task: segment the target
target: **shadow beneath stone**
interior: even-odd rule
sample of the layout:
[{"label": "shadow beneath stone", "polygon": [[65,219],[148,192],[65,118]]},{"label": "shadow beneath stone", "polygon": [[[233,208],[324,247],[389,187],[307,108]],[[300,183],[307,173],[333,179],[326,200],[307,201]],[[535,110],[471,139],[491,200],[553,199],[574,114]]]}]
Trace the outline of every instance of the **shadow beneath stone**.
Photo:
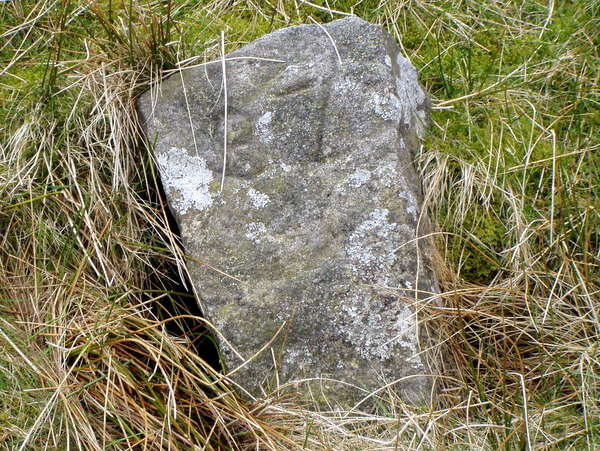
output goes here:
[{"label": "shadow beneath stone", "polygon": [[[165,259],[155,259],[153,265],[155,270],[148,277],[148,299],[157,297],[157,293],[166,293],[158,300],[151,303],[152,313],[160,320],[167,320],[166,325],[168,333],[181,337],[187,337],[191,345],[199,357],[200,357],[216,371],[223,371],[219,355],[218,343],[213,335],[199,318],[204,318],[203,313],[195,298],[192,288],[192,284],[186,273],[180,272],[176,263]],[[165,211],[170,232],[176,237],[177,245],[182,247],[180,230],[174,217],[166,202],[165,192],[160,180],[156,180],[156,187],[148,186],[148,198],[153,204],[160,205],[161,209]],[[156,240],[165,244],[169,242],[169,238],[163,233]]]}]

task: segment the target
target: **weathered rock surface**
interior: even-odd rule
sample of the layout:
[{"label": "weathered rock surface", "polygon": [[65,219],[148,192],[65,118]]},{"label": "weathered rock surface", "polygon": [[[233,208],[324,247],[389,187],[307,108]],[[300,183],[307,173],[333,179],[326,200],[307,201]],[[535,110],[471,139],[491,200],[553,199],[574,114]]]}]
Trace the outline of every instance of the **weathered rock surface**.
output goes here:
[{"label": "weathered rock surface", "polygon": [[[238,381],[252,393],[291,380],[323,376],[343,381],[371,391],[385,383],[412,376],[395,386],[408,401],[429,397],[430,379],[418,375],[430,373],[419,343],[414,307],[403,298],[422,298],[439,291],[425,256],[429,250],[423,239],[418,263],[416,239],[421,199],[420,184],[411,159],[427,117],[428,101],[417,80],[415,68],[399,54],[398,46],[382,28],[352,17],[324,25],[306,25],[278,30],[227,56],[225,81],[227,86],[226,167],[222,192],[221,181],[224,157],[225,93],[221,61],[181,71],[162,83],[159,94],[144,93],[138,105],[149,142],[153,144],[161,178],[180,228],[186,252],[213,268],[190,262],[193,280],[206,315],[245,359],[265,348],[253,361],[235,373]],[[322,393],[344,407],[365,395],[345,385],[325,382]],[[228,370],[234,370],[243,361],[224,343],[220,343]]]}]

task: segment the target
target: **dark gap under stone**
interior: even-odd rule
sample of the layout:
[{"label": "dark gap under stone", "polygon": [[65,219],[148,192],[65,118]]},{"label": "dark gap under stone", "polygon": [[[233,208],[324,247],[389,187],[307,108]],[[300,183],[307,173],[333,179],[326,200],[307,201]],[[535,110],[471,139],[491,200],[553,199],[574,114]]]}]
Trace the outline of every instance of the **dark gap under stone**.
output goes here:
[{"label": "dark gap under stone", "polygon": [[[165,320],[183,315],[189,316],[166,322],[167,331],[171,334],[182,337],[187,335],[197,355],[217,371],[223,370],[216,341],[203,322],[190,316],[204,318],[204,314],[197,302],[192,289],[192,283],[186,273],[180,273],[176,263],[164,260],[158,260],[154,262],[156,270],[151,273],[148,280],[149,289],[153,291],[149,296],[155,297],[155,289],[168,293],[157,302],[152,303],[152,312],[159,320]],[[169,229],[176,238],[178,247],[182,246],[181,235],[178,225],[167,203],[162,182],[157,178],[155,187],[149,186],[147,191],[149,200],[165,211]],[[158,240],[168,243],[168,238],[161,234]]]}]

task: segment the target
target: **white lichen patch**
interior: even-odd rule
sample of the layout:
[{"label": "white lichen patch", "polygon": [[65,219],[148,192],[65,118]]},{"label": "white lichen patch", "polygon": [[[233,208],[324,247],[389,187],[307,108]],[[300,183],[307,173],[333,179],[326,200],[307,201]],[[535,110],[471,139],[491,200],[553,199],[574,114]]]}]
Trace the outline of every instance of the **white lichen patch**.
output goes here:
[{"label": "white lichen patch", "polygon": [[288,347],[285,354],[283,358],[284,367],[290,367],[297,366],[301,369],[309,368],[313,368],[315,363],[314,360],[314,356],[308,346],[302,347]]},{"label": "white lichen patch", "polygon": [[258,245],[261,241],[261,238],[265,235],[266,231],[266,226],[262,223],[256,223],[252,222],[252,223],[247,224],[245,233],[244,237],[248,240],[253,242]]},{"label": "white lichen patch", "polygon": [[[426,95],[419,84],[416,70],[409,60],[398,53],[396,59],[398,65],[400,69],[400,73],[404,75],[402,78],[398,77],[396,79],[396,87],[399,91],[397,93],[400,98],[405,98],[409,101],[411,109],[414,111],[418,105],[426,101]],[[401,95],[406,93],[406,97]]]},{"label": "white lichen patch", "polygon": [[380,183],[384,186],[388,188],[392,187],[397,181],[397,171],[395,162],[388,160],[376,168],[374,172]]},{"label": "white lichen patch", "polygon": [[289,173],[291,170],[292,169],[290,165],[285,164],[285,163],[282,162],[281,161],[280,166],[284,173]]},{"label": "white lichen patch", "polygon": [[[391,358],[402,358],[416,368],[420,368],[423,364],[417,354],[417,345],[418,341],[415,315],[409,305],[401,306],[397,304],[383,305],[383,299],[362,290],[353,294],[348,302],[344,303],[342,307],[342,313],[346,320],[347,325],[342,331],[348,341],[352,343],[362,358],[371,360],[376,359],[385,360]],[[403,350],[398,354],[398,346]],[[382,327],[385,323],[386,327]]]},{"label": "white lichen patch", "polygon": [[384,64],[389,67],[392,67],[392,63],[391,59],[389,55],[385,55],[384,58]]},{"label": "white lichen patch", "polygon": [[403,99],[402,108],[402,120],[406,125],[415,127],[416,132],[419,137],[423,138],[425,130],[426,120],[426,112],[417,110],[418,106],[424,104],[426,100],[426,95],[418,81],[416,70],[408,60],[398,53],[396,60],[402,77],[396,77],[396,93],[399,98]]},{"label": "white lichen patch", "polygon": [[416,119],[414,123],[417,136],[421,139],[425,137],[427,126],[427,120],[428,122],[427,114],[425,110],[417,110],[415,114]]},{"label": "white lichen patch", "polygon": [[397,121],[402,117],[402,104],[396,95],[382,95],[376,92],[369,101],[369,105],[375,113],[384,120]]},{"label": "white lichen patch", "polygon": [[359,169],[349,176],[348,181],[349,186],[353,188],[357,188],[363,185],[368,182],[371,178],[371,172],[365,169]]},{"label": "white lichen patch", "polygon": [[251,206],[255,209],[263,208],[269,203],[270,199],[268,195],[259,192],[252,188],[247,190],[247,196],[249,197]]},{"label": "white lichen patch", "polygon": [[369,216],[367,220],[363,221],[349,237],[345,250],[353,265],[352,268],[355,273],[363,273],[366,278],[370,274],[377,276],[378,282],[382,283],[386,283],[386,268],[394,264],[395,260],[394,246],[392,238],[392,234],[397,230],[398,224],[388,222],[389,209],[375,209]]},{"label": "white lichen patch", "polygon": [[213,203],[213,198],[209,190],[209,185],[213,179],[213,175],[202,157],[189,155],[185,148],[171,147],[167,152],[159,153],[156,157],[163,185],[170,198],[170,204],[180,214],[184,214],[192,208],[201,211],[210,207]]},{"label": "white lichen patch", "polygon": [[413,220],[417,221],[418,209],[416,200],[413,194],[410,191],[406,190],[401,192],[399,196],[406,202],[406,211],[412,216]]},{"label": "white lichen patch", "polygon": [[273,136],[270,130],[270,125],[273,116],[271,112],[266,112],[258,118],[255,124],[255,127],[260,141],[264,144],[268,144],[273,140]]},{"label": "white lichen patch", "polygon": [[398,313],[393,328],[394,336],[379,347],[391,351],[390,347],[398,345],[408,351],[406,361],[410,363],[415,368],[424,368],[423,363],[418,355],[418,333],[416,325],[416,316],[412,309],[408,306],[404,306]]},{"label": "white lichen patch", "polygon": [[345,97],[351,95],[355,92],[360,90],[360,84],[353,80],[346,78],[339,78],[333,82],[331,88],[333,96],[334,95]]}]

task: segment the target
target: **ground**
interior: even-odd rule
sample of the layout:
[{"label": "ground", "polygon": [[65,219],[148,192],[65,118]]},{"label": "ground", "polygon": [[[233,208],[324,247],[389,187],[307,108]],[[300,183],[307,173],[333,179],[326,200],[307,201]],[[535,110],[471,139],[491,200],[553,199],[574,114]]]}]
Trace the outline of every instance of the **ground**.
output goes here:
[{"label": "ground", "polygon": [[[193,444],[215,450],[260,445],[272,449],[515,449],[593,449],[598,443],[600,243],[598,201],[600,185],[598,82],[600,2],[583,1],[363,0],[264,0],[172,0],[164,2],[18,0],[0,3],[0,308],[0,391],[1,395],[0,436],[6,449],[68,448],[188,448]],[[168,71],[216,57],[277,28],[295,24],[331,21],[351,12],[387,28],[416,68],[433,104],[433,123],[417,158],[441,256],[437,264],[446,306],[423,312],[423,323],[435,320],[448,356],[440,401],[428,411],[404,406],[389,388],[378,393],[379,414],[363,417],[354,412],[311,412],[293,398],[243,399],[189,349],[188,336],[177,335],[149,304],[177,297],[161,275],[180,279],[184,261],[157,193],[154,162],[140,142],[133,107],[135,97]]]}]

